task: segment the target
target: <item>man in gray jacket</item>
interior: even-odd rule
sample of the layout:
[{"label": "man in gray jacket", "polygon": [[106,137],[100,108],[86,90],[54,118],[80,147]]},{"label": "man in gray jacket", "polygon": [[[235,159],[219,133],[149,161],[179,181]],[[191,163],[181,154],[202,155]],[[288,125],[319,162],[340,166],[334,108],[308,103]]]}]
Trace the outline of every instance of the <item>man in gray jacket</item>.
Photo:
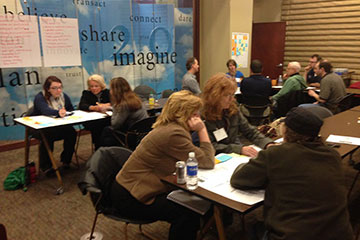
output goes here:
[{"label": "man in gray jacket", "polygon": [[199,95],[201,92],[199,85],[196,79],[195,72],[196,74],[199,70],[199,65],[197,59],[193,57],[192,57],[188,59],[186,63],[186,67],[188,71],[183,77],[182,82],[182,89],[184,90],[188,90],[195,94],[195,95]]}]

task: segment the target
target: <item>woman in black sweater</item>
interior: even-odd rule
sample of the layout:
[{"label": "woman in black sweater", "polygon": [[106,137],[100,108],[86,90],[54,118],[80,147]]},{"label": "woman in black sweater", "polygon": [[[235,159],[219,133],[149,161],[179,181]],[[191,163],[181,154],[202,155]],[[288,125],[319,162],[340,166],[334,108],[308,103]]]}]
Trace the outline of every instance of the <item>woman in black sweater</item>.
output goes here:
[{"label": "woman in black sweater", "polygon": [[[103,77],[99,75],[95,74],[91,75],[87,81],[88,86],[88,90],[83,90],[79,105],[79,109],[85,111],[89,111],[104,112],[111,108],[110,101],[110,93],[108,89],[106,89],[106,85]],[[110,118],[105,118],[107,119],[103,119],[86,123],[84,124],[85,128],[91,131],[92,141],[95,146],[95,150],[100,147],[100,139],[102,131],[105,127],[110,125]]]}]

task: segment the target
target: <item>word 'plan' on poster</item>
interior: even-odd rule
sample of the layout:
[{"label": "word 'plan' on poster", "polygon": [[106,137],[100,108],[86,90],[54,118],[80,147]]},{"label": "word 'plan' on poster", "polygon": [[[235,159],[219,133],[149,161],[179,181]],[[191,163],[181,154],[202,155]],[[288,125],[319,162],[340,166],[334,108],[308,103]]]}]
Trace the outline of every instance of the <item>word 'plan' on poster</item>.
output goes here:
[{"label": "word 'plan' on poster", "polygon": [[244,68],[248,67],[248,61],[249,41],[249,34],[247,33],[243,33],[233,32],[232,35],[232,43],[231,54],[231,58],[235,60],[238,65],[238,67],[242,67]]},{"label": "word 'plan' on poster", "polygon": [[0,68],[6,68],[37,67],[41,66],[41,57],[37,18],[38,16],[5,14],[0,14]]},{"label": "word 'plan' on poster", "polygon": [[42,43],[44,62],[44,67],[63,66],[76,66],[81,65],[80,45],[79,41],[78,20],[73,18],[64,18],[44,17],[40,17],[40,24]]}]

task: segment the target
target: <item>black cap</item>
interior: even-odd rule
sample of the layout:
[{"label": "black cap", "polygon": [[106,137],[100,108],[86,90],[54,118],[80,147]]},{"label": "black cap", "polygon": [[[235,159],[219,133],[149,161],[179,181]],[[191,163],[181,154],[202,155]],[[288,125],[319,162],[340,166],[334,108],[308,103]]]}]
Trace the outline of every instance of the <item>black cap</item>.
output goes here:
[{"label": "black cap", "polygon": [[313,113],[305,108],[299,107],[295,107],[290,110],[287,114],[285,119],[285,123],[287,127],[288,127],[297,133],[308,136],[317,136],[323,123],[323,120],[321,119]]}]

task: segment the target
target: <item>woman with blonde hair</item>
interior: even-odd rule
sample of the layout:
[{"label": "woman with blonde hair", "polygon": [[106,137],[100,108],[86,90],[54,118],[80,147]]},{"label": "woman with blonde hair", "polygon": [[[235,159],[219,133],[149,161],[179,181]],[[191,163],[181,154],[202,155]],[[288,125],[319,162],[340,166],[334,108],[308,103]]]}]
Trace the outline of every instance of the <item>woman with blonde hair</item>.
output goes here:
[{"label": "woman with blonde hair", "polygon": [[[210,169],[214,167],[214,150],[210,142],[206,128],[200,117],[199,112],[202,106],[202,100],[190,92],[185,90],[172,94],[167,101],[159,117],[153,126],[154,129],[143,139],[122,168],[117,175],[112,187],[111,196],[114,207],[124,214],[128,214],[133,217],[157,219],[170,222],[171,224],[169,235],[169,239],[196,239],[196,233],[199,227],[200,215],[167,199],[166,197],[170,190],[167,185],[161,182],[160,178],[171,175],[175,170],[175,165],[177,161],[186,161],[189,152],[194,152],[200,168],[208,168]],[[196,147],[192,142],[190,131],[195,131],[199,134],[200,147]]]},{"label": "woman with blonde hair", "polygon": [[[149,117],[145,108],[144,108],[140,99],[131,88],[129,84],[123,77],[118,77],[114,78],[110,81],[110,89],[111,101],[113,112],[111,119],[111,125],[114,130],[117,130],[122,132],[126,132],[129,127],[136,122],[143,119]],[[101,146],[110,146],[119,145],[118,141],[114,138],[112,131],[109,127],[105,127],[103,131],[101,139]]]},{"label": "woman with blonde hair", "polygon": [[236,153],[254,157],[257,155],[257,151],[253,147],[244,145],[240,140],[240,135],[241,135],[249,140],[259,147],[264,148],[268,146],[268,144],[273,142],[271,139],[267,138],[258,131],[254,126],[250,125],[245,117],[241,113],[235,100],[234,95],[237,87],[233,80],[223,73],[218,73],[211,77],[206,83],[202,96],[204,103],[203,115],[206,121],[206,126],[212,143],[217,153]]},{"label": "woman with blonde hair", "polygon": [[[101,75],[94,74],[89,77],[87,81],[88,89],[83,91],[82,94],[79,105],[79,109],[85,111],[89,111],[104,112],[111,108],[110,101],[110,93],[106,86],[104,79]],[[102,131],[105,127],[110,125],[110,118],[105,118],[107,119],[103,119],[83,124],[85,128],[91,131],[92,141],[95,146],[95,150],[100,147],[100,140]]]}]

